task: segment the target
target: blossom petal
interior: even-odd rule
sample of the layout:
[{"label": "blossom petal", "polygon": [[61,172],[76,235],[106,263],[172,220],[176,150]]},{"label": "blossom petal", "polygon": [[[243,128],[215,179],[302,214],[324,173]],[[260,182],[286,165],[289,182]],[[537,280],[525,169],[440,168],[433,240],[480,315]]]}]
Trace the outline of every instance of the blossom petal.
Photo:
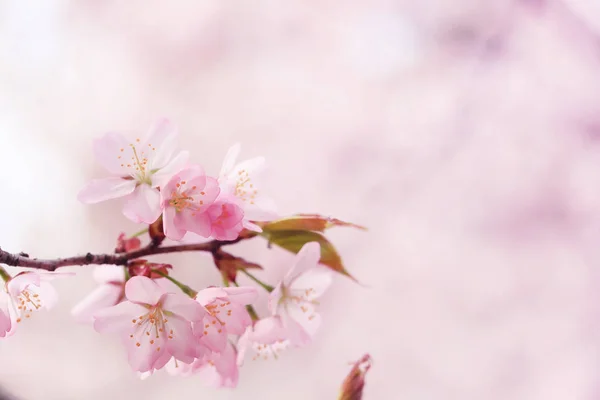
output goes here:
[{"label": "blossom petal", "polygon": [[198,303],[204,306],[212,302],[218,297],[225,297],[229,294],[225,290],[225,288],[217,287],[209,287],[204,289],[203,289],[198,292],[195,298]]},{"label": "blossom petal", "polygon": [[153,370],[158,361],[164,359],[164,353],[166,353],[166,345],[164,336],[153,338],[151,343],[144,333],[144,331],[140,329],[134,333],[134,338],[125,338],[128,351],[128,360],[130,365],[134,371],[145,372]]},{"label": "blossom petal", "polygon": [[8,281],[7,286],[8,292],[12,298],[16,298],[26,289],[32,285],[40,287],[40,274],[36,272],[23,272],[18,274]]},{"label": "blossom petal", "polygon": [[301,347],[306,345],[310,343],[312,339],[310,334],[305,330],[303,326],[299,323],[287,312],[281,314],[283,325],[286,331],[286,335],[288,339],[292,345]]},{"label": "blossom petal", "polygon": [[88,204],[92,204],[129,195],[136,189],[136,181],[132,180],[128,180],[118,177],[111,177],[109,178],[98,179],[90,181],[78,194],[78,200],[83,203]]},{"label": "blossom petal", "polygon": [[12,331],[14,331],[12,324],[13,324],[10,311],[10,299],[8,294],[3,289],[0,293],[0,337],[4,338],[5,337],[9,336]]},{"label": "blossom petal", "polygon": [[239,304],[244,305],[250,304],[255,301],[258,297],[258,292],[255,287],[247,286],[242,286],[240,287],[226,287],[222,289],[227,295],[231,301]]},{"label": "blossom petal", "polygon": [[321,296],[327,289],[331,285],[333,277],[333,272],[325,267],[318,266],[312,269],[311,269],[296,277],[290,285],[290,287],[292,294],[296,294],[295,292],[302,292],[298,294],[310,301],[311,301]]},{"label": "blossom petal", "polygon": [[71,310],[71,314],[80,322],[93,322],[94,320],[93,315],[100,310],[109,307],[114,306],[122,296],[123,288],[120,286],[112,284],[104,284],[99,286],[88,295]]},{"label": "blossom petal", "polygon": [[190,322],[183,318],[175,316],[171,316],[168,318],[167,329],[171,332],[166,343],[167,351],[177,359],[185,363],[192,363],[198,354],[197,348],[200,346],[200,342],[193,334]]},{"label": "blossom petal", "polygon": [[145,184],[141,184],[135,188],[132,194],[129,195],[123,209],[123,214],[133,222],[151,224],[157,220],[161,213],[160,202],[160,195],[159,191]]},{"label": "blossom petal", "polygon": [[211,233],[211,223],[210,218],[208,214],[204,212],[193,212],[187,208],[176,214],[174,219],[177,226],[185,231],[192,232],[204,237],[209,237]]},{"label": "blossom petal", "polygon": [[194,324],[194,333],[198,336],[202,335],[200,339],[207,347],[213,351],[218,352],[222,351],[225,347],[227,342],[227,331],[222,327],[220,322],[213,316],[208,316],[201,322]]},{"label": "blossom petal", "polygon": [[252,324],[252,320],[248,312],[244,306],[236,303],[231,303],[228,308],[224,308],[224,310],[231,311],[231,313],[227,312],[222,312],[219,314],[219,318],[223,323],[226,329],[228,334],[234,334],[239,335],[243,334],[246,328]]},{"label": "blossom petal", "polygon": [[172,240],[180,240],[185,236],[186,230],[181,227],[179,221],[176,222],[177,210],[173,207],[166,207],[163,212],[163,229],[166,237]]},{"label": "blossom petal", "polygon": [[276,206],[274,201],[269,197],[259,195],[253,200],[253,204],[245,202],[243,207],[245,216],[245,218],[251,221],[271,221],[280,217],[276,210]]},{"label": "blossom petal", "polygon": [[37,294],[39,296],[39,300],[43,308],[49,310],[55,306],[58,301],[58,295],[54,287],[50,283],[42,281],[39,287],[30,287],[30,291],[35,295]]},{"label": "blossom petal", "polygon": [[165,186],[172,176],[185,169],[188,164],[189,158],[189,151],[181,151],[169,162],[152,175],[152,185],[155,187],[161,187]]},{"label": "blossom petal", "polygon": [[129,175],[129,171],[126,167],[122,166],[123,162],[124,152],[130,149],[130,143],[122,134],[114,132],[110,132],[99,138],[94,140],[93,147],[94,155],[98,163],[100,163],[106,170],[115,175]]},{"label": "blossom petal", "polygon": [[166,118],[162,118],[157,120],[150,129],[144,143],[144,148],[148,147],[152,151],[149,160],[150,165],[149,166],[150,169],[159,169],[163,167],[168,163],[176,149],[177,145],[178,132],[177,127]]},{"label": "blossom petal", "polygon": [[239,338],[237,343],[237,347],[238,351],[236,361],[237,365],[239,366],[243,365],[244,359],[247,351],[250,345],[251,345],[250,340],[250,336],[253,328],[249,326],[243,334]]},{"label": "blossom petal", "polygon": [[251,337],[253,341],[266,344],[270,344],[287,338],[287,334],[280,316],[274,316],[272,317],[264,318],[257,321],[254,325]]},{"label": "blossom petal", "polygon": [[304,245],[297,254],[294,261],[294,264],[288,273],[284,278],[284,285],[288,286],[292,280],[312,268],[316,267],[320,259],[320,246],[318,242],[309,242]]},{"label": "blossom petal", "polygon": [[120,282],[125,282],[125,276],[124,267],[120,266],[108,265],[100,265],[95,268],[92,274],[95,281],[99,283]]},{"label": "blossom petal", "polygon": [[94,329],[100,333],[120,333],[132,330],[133,324],[132,320],[138,316],[143,315],[147,313],[147,309],[140,305],[127,301],[118,304],[114,306],[97,311],[94,315]]},{"label": "blossom petal", "polygon": [[219,176],[224,177],[230,173],[233,169],[238,156],[241,150],[241,143],[236,143],[232,146],[231,146],[225,156]]},{"label": "blossom petal", "polygon": [[143,276],[134,276],[128,280],[125,286],[125,293],[128,300],[135,303],[151,305],[156,305],[165,293],[164,289],[151,279]]},{"label": "blossom petal", "polygon": [[162,303],[162,308],[191,322],[200,321],[206,316],[206,311],[202,305],[188,297],[178,293],[176,294],[168,294],[164,296]]}]

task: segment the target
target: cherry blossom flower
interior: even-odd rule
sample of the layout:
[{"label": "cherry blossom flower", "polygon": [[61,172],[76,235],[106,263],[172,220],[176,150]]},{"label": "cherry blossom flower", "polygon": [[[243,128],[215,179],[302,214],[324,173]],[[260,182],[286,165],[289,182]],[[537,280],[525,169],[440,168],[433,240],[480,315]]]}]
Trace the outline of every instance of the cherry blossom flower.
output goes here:
[{"label": "cherry blossom flower", "polygon": [[90,204],[125,196],[126,200],[123,210],[124,215],[136,223],[143,222],[149,224],[153,223],[160,215],[160,196],[158,188],[165,184],[171,176],[186,165],[188,157],[188,152],[180,152],[175,156],[177,132],[176,128],[166,119],[161,119],[155,123],[144,140],[138,138],[131,141],[119,133],[111,132],[94,141],[95,158],[113,177],[93,180],[82,189],[78,196],[80,201]]},{"label": "cherry blossom flower", "polygon": [[94,321],[93,315],[99,310],[116,305],[125,298],[125,273],[123,267],[115,266],[103,265],[95,268],[93,274],[94,278],[100,285],[95,289],[72,309],[71,314],[80,322],[88,322],[90,323]]},{"label": "cherry blossom flower", "polygon": [[163,224],[165,236],[173,240],[181,240],[188,231],[204,237],[209,237],[212,230],[210,217],[206,211],[218,196],[220,191],[217,181],[213,178],[207,177],[200,166],[195,165],[182,170],[171,178],[161,191],[161,206],[163,210]]},{"label": "cherry blossom flower", "polygon": [[241,335],[252,322],[252,320],[245,307],[245,305],[252,303],[258,296],[257,290],[252,287],[227,287],[223,288],[215,287],[211,287],[200,291],[195,298],[199,303],[204,306],[207,312],[203,320],[193,324],[194,332],[207,347],[213,351],[220,352],[226,348],[228,334]]},{"label": "cherry blossom flower", "polygon": [[320,246],[318,242],[311,242],[304,245],[296,256],[293,266],[281,281],[270,294],[269,303],[271,311],[274,315],[280,315],[290,341],[292,345],[301,346],[309,343],[320,325],[320,316],[316,311],[316,299],[322,295],[332,282],[332,271],[318,265],[320,258]]},{"label": "cherry blossom flower", "polygon": [[10,279],[4,284],[4,290],[0,290],[0,337],[6,337],[11,335],[15,332],[17,325],[25,318],[29,318],[36,312],[43,309],[49,310],[57,303],[57,293],[49,281],[60,276],[70,276],[75,274],[67,273],[52,273],[22,272]]},{"label": "cherry blossom flower", "polygon": [[136,276],[128,280],[125,286],[125,293],[127,300],[109,308],[98,311],[94,316],[95,320],[94,327],[99,333],[116,333],[122,335],[128,354],[129,363],[135,371],[144,372],[162,368],[172,357],[183,362],[191,363],[198,355],[203,353],[199,347],[200,343],[192,334],[191,322],[201,321],[207,312],[195,301],[180,293],[170,293],[166,291],[158,284],[149,278],[141,276]]},{"label": "cherry blossom flower", "polygon": [[269,221],[277,218],[274,202],[260,191],[257,185],[257,178],[261,173],[265,166],[265,159],[262,157],[258,157],[235,164],[241,149],[240,143],[237,143],[229,149],[225,157],[219,177],[219,184],[221,188],[222,198],[228,201],[232,199],[241,207],[244,213],[243,227],[257,231],[261,231],[260,227],[250,221]]},{"label": "cherry blossom flower", "polygon": [[211,222],[211,237],[216,240],[235,240],[239,235],[243,228],[243,222],[244,214],[242,209],[234,203],[230,202],[219,201],[214,203],[208,208],[207,213]]},{"label": "cherry blossom flower", "polygon": [[238,340],[238,349],[237,364],[241,366],[248,351],[252,351],[254,354],[252,360],[262,359],[267,360],[272,358],[277,359],[280,353],[290,345],[290,341],[287,338],[287,333],[279,316],[273,316],[256,321],[253,326],[249,326],[244,333]]}]

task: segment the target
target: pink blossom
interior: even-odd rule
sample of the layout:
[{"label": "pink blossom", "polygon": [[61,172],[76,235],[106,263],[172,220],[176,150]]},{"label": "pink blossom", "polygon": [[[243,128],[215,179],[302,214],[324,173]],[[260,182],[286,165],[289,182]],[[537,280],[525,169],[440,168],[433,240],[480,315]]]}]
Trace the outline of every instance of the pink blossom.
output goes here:
[{"label": "pink blossom", "polygon": [[224,288],[212,287],[199,291],[195,299],[204,306],[207,312],[204,319],[193,324],[194,332],[207,347],[213,351],[220,352],[225,349],[227,342],[227,334],[241,335],[252,322],[252,320],[245,307],[256,299],[258,295],[257,290],[252,287],[228,287]]},{"label": "pink blossom", "polygon": [[260,191],[257,184],[257,180],[265,166],[265,159],[262,157],[258,157],[235,164],[241,149],[241,145],[237,143],[229,149],[225,157],[219,177],[219,184],[221,188],[223,198],[227,200],[232,199],[242,208],[244,215],[243,225],[245,228],[257,231],[262,231],[259,227],[250,221],[269,221],[277,218],[274,202]]},{"label": "pink blossom", "polygon": [[82,189],[78,196],[80,201],[90,204],[125,196],[126,200],[123,210],[124,215],[135,222],[153,223],[160,216],[160,196],[158,188],[165,184],[172,175],[180,170],[187,162],[188,152],[180,152],[175,156],[177,132],[176,128],[166,119],[161,119],[151,128],[145,140],[137,139],[130,141],[119,133],[111,132],[94,141],[94,153],[97,160],[113,177],[93,180]]},{"label": "pink blossom", "polygon": [[243,228],[243,221],[244,215],[243,211],[239,206],[232,202],[219,201],[214,203],[208,208],[207,213],[210,219],[211,225],[211,237],[216,240],[236,240]]},{"label": "pink blossom", "polygon": [[332,282],[332,274],[331,270],[318,266],[320,255],[320,246],[318,242],[311,242],[304,245],[296,256],[294,264],[284,278],[270,294],[269,303],[271,311],[274,315],[280,315],[288,336],[292,345],[302,346],[309,343],[320,325],[320,316],[316,311],[316,299],[322,295]]},{"label": "pink blossom", "polygon": [[164,232],[167,237],[174,240],[181,240],[188,231],[204,237],[209,237],[211,233],[211,219],[206,211],[218,196],[220,191],[217,181],[213,178],[207,177],[200,166],[195,165],[182,170],[171,178],[161,191],[161,206],[163,210],[163,222]]},{"label": "pink blossom", "polygon": [[[233,345],[229,342],[227,342],[222,352],[209,352],[190,363],[184,363],[172,358],[165,366],[166,371],[171,375],[175,376],[188,377],[193,375],[197,377],[201,380],[208,386],[216,388],[227,387],[233,388],[237,386],[239,372],[237,362],[237,353]],[[153,373],[143,373],[140,378],[145,379]]]},{"label": "pink blossom", "polygon": [[237,364],[242,366],[246,353],[251,350],[254,353],[253,360],[262,359],[267,360],[271,358],[278,358],[279,354],[288,347],[290,343],[287,337],[287,333],[280,316],[272,316],[255,322],[253,326],[249,326],[244,333],[238,340],[238,349]]},{"label": "pink blossom", "polygon": [[98,311],[94,316],[95,320],[94,327],[99,333],[116,333],[121,335],[128,352],[129,363],[135,371],[146,372],[161,368],[173,357],[180,361],[190,363],[199,355],[203,353],[199,347],[200,343],[194,336],[192,332],[191,323],[201,321],[207,312],[195,301],[180,293],[169,293],[158,284],[149,278],[141,276],[136,276],[128,280],[125,286],[125,293],[127,300],[109,308]]},{"label": "pink blossom", "polygon": [[36,312],[43,309],[49,310],[57,303],[57,293],[48,281],[61,276],[69,276],[74,274],[68,273],[52,273],[22,272],[10,279],[6,283],[3,291],[0,291],[0,337],[6,337],[11,335],[15,332],[17,325],[25,318],[29,318]]},{"label": "pink blossom", "polygon": [[125,298],[125,272],[123,267],[115,266],[103,265],[95,268],[93,275],[95,280],[99,283],[98,287],[95,289],[72,309],[71,314],[80,322],[94,322],[93,315],[99,310],[116,305]]}]

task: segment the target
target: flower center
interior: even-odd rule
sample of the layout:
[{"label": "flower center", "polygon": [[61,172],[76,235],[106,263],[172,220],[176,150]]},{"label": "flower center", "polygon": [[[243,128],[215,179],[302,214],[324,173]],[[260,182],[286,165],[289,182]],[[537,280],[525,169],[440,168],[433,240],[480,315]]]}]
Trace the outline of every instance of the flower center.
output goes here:
[{"label": "flower center", "polygon": [[[178,213],[186,209],[192,210],[192,216],[195,216],[195,214],[200,208],[204,203],[201,199],[197,201],[193,195],[198,194],[197,189],[195,185],[188,189],[184,189],[187,184],[186,180],[181,180],[176,184],[176,188],[171,192],[171,196],[169,200],[169,205],[175,208]],[[206,194],[202,191],[198,193],[203,196]]]},{"label": "flower center", "polygon": [[136,340],[136,346],[139,347],[146,342],[151,346],[157,345],[156,351],[160,351],[161,348],[157,342],[161,339],[173,339],[175,335],[173,329],[168,329],[168,320],[166,317],[166,312],[159,306],[151,307],[148,313],[137,318],[132,319],[133,329],[134,333],[130,334],[130,338]]},{"label": "flower center", "polygon": [[[17,309],[19,310],[19,314],[24,313],[25,318],[30,318],[32,312],[36,311],[42,307],[42,302],[39,294],[31,292],[29,289],[26,289],[22,292],[21,292],[17,298]],[[17,318],[17,322],[21,322],[21,317]]]},{"label": "flower center", "polygon": [[210,329],[217,329],[217,333],[222,333],[223,329],[227,323],[222,321],[227,317],[231,317],[232,313],[231,308],[226,308],[231,304],[229,301],[218,303],[215,301],[205,306],[205,308],[208,312],[212,318],[208,317],[208,321],[205,321],[203,334],[208,335]]},{"label": "flower center", "polygon": [[289,347],[289,340],[280,340],[270,344],[267,344],[254,342],[252,346],[256,354],[255,354],[252,361],[259,359],[268,360],[269,358],[278,359],[280,353]]},{"label": "flower center", "polygon": [[300,309],[307,317],[309,321],[316,317],[316,307],[320,303],[313,298],[317,291],[313,288],[301,289],[294,289],[282,287],[282,297],[280,301],[287,308],[290,303],[300,308]]},{"label": "flower center", "polygon": [[244,169],[238,171],[238,175],[234,191],[234,195],[244,202],[248,202],[253,205],[255,198],[258,193],[253,184],[250,177],[249,173]]},{"label": "flower center", "polygon": [[140,183],[144,183],[150,185],[152,184],[151,180],[151,176],[155,171],[148,170],[148,163],[152,153],[156,151],[156,149],[150,142],[147,149],[140,145],[140,139],[136,138],[136,144],[132,143],[129,146],[131,150],[131,161],[123,161],[125,148],[120,148],[120,154],[116,157],[122,162],[120,166],[129,169],[129,174]]}]

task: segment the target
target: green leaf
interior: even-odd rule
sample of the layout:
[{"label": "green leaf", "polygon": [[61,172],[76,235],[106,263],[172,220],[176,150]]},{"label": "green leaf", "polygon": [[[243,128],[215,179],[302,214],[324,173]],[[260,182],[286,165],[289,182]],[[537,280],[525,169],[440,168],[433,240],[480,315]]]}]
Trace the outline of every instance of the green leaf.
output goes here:
[{"label": "green leaf", "polygon": [[273,231],[264,231],[261,235],[269,240],[269,244],[274,244],[293,253],[298,253],[305,243],[317,241],[321,248],[321,254],[320,263],[356,281],[356,280],[344,267],[340,256],[331,242],[321,234],[316,232],[299,230],[277,230]]},{"label": "green leaf", "polygon": [[336,226],[352,227],[363,230],[367,229],[362,226],[347,222],[334,218],[327,217],[316,214],[298,214],[292,216],[273,221],[260,224],[263,230],[267,231],[302,230],[323,232],[327,229]]}]

